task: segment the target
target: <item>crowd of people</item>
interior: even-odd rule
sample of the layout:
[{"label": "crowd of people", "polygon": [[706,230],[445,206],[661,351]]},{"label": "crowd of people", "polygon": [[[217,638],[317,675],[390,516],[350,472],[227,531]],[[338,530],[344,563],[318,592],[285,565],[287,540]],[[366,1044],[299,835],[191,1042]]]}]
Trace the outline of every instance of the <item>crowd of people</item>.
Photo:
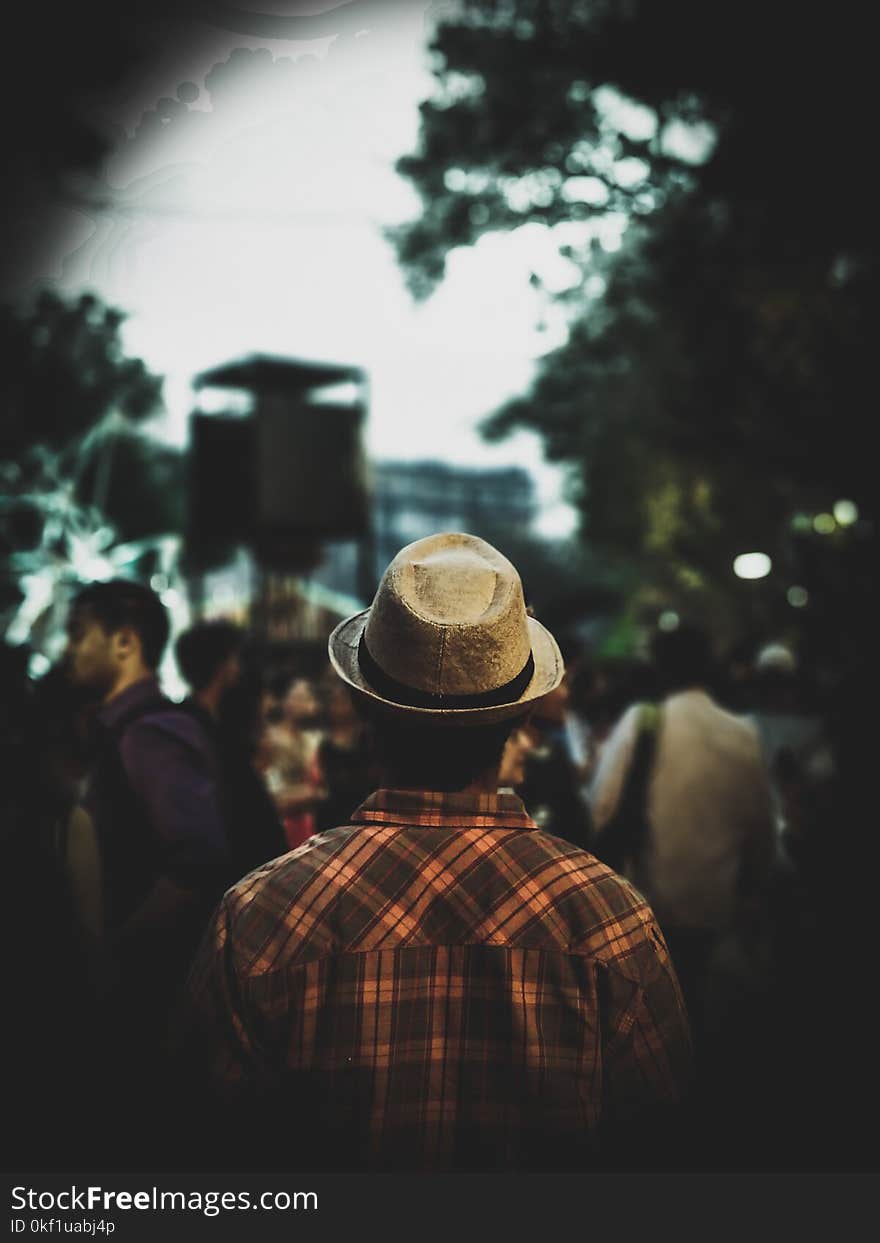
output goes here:
[{"label": "crowd of people", "polygon": [[[247,632],[227,620],[200,621],[175,639],[174,656],[191,695],[179,704],[162,693],[157,671],[170,638],[167,613],[153,591],[128,580],[86,585],[72,601],[64,660],[35,683],[20,649],[3,650],[7,983],[14,1005],[7,1054],[10,1156],[21,1165],[68,1167],[72,1150],[86,1167],[194,1168],[288,1163],[315,1168],[797,1168],[829,1150],[803,1122],[835,1114],[815,1081],[804,1104],[805,1075],[828,1047],[830,1020],[815,1007],[815,977],[829,962],[822,930],[822,867],[839,775],[834,739],[789,646],[770,641],[755,651],[748,679],[727,677],[707,634],[686,624],[656,634],[646,659],[617,665],[560,647],[526,608],[516,571],[494,548],[469,536],[440,535],[403,549],[387,571],[371,609],[336,628],[323,672],[259,667]],[[83,1109],[100,1119],[86,1138]]]}]

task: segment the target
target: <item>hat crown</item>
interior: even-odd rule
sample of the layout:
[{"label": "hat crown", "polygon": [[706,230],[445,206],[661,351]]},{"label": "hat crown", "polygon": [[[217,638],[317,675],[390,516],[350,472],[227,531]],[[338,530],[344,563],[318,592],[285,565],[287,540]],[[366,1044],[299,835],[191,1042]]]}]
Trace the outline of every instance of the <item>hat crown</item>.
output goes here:
[{"label": "hat crown", "polygon": [[411,560],[404,560],[400,567],[395,587],[403,602],[437,624],[463,624],[479,622],[491,609],[499,590],[511,585],[499,582],[499,570],[488,561],[478,549],[456,546],[429,550]]},{"label": "hat crown", "polygon": [[388,567],[379,586],[363,638],[370,656],[385,674],[402,684],[432,695],[466,695],[501,687],[517,675],[528,661],[531,649],[525,604],[519,575],[508,560],[488,543],[467,534],[442,534],[415,542],[401,550]]}]

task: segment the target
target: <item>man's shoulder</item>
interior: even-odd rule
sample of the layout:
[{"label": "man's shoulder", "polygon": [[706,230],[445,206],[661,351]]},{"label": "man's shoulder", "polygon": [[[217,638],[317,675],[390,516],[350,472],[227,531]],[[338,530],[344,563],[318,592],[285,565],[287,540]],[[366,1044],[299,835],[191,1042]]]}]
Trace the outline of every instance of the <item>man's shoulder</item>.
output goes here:
[{"label": "man's shoulder", "polygon": [[284,957],[288,963],[339,949],[371,950],[373,933],[388,925],[380,938],[387,949],[432,943],[437,929],[442,927],[452,943],[493,945],[568,953],[623,966],[652,935],[653,917],[640,893],[589,852],[541,831],[427,830],[422,826],[347,825],[315,835],[298,848],[260,867],[225,894],[227,931],[246,953],[255,928],[265,933],[268,921],[276,920],[289,937]]},{"label": "man's shoulder", "polygon": [[[226,893],[233,910],[248,904],[256,897],[271,893],[296,893],[314,877],[326,869],[331,859],[337,859],[337,867],[342,866],[346,853],[354,847],[354,836],[363,832],[363,826],[345,825],[313,834],[297,847],[266,862],[243,878]],[[335,868],[326,874],[329,881],[335,874]]]},{"label": "man's shoulder", "polygon": [[633,884],[589,852],[547,834],[533,835],[552,842],[560,876],[575,882],[569,887],[559,885],[558,880],[552,880],[548,888],[556,897],[554,916],[565,923],[569,932],[568,951],[591,960],[638,985],[669,965],[669,956],[662,933],[648,901]]},{"label": "man's shoulder", "polygon": [[725,707],[707,693],[687,691],[671,696],[663,703],[664,717],[674,731],[678,720],[687,721],[690,726],[698,728],[721,744],[727,743],[733,748],[749,753],[756,753],[759,748],[759,734],[754,722],[748,715],[736,713]]},{"label": "man's shoulder", "polygon": [[163,696],[157,696],[152,702],[143,704],[141,709],[122,720],[116,731],[121,752],[124,758],[142,749],[192,753],[202,756],[214,753],[214,744],[204,724],[198,716],[183,705]]}]

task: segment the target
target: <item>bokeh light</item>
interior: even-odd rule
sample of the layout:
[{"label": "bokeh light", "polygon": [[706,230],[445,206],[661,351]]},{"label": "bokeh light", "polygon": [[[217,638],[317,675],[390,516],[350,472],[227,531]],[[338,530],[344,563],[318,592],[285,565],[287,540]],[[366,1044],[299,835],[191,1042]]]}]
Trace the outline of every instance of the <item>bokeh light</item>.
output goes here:
[{"label": "bokeh light", "polygon": [[767,554],[760,552],[752,552],[739,555],[734,559],[733,568],[737,577],[744,579],[760,579],[765,577],[770,573],[773,563]]},{"label": "bokeh light", "polygon": [[853,524],[858,520],[859,514],[859,510],[855,503],[850,500],[842,499],[836,502],[833,509],[833,516],[837,523],[842,526],[848,526]]}]

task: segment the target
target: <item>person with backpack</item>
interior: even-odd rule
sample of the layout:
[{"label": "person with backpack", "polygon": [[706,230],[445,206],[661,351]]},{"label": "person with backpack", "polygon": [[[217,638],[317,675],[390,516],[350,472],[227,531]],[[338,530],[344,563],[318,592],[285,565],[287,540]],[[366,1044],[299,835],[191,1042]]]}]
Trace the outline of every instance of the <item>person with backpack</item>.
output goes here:
[{"label": "person with backpack", "polygon": [[258,703],[253,677],[246,678],[240,657],[246,641],[246,632],[227,619],[201,620],[179,635],[174,648],[177,666],[193,692],[181,704],[201,725],[215,752],[220,778],[220,790],[231,864],[230,884],[288,849],[282,825],[273,800],[255,763]]},{"label": "person with backpack", "polygon": [[656,632],[651,650],[661,692],[660,702],[630,704],[604,743],[589,794],[596,834],[593,849],[596,855],[627,877],[647,899],[656,915],[676,967],[696,1034],[702,1033],[710,976],[718,949],[735,934],[740,945],[747,945],[760,922],[777,850],[769,783],[756,728],[748,721],[722,708],[712,696],[712,648],[707,634],[699,627],[683,623],[677,630]]},{"label": "person with backpack", "polygon": [[130,580],[89,584],[74,597],[69,613],[64,666],[69,683],[95,700],[93,756],[82,802],[95,825],[101,865],[104,919],[103,942],[106,971],[105,1026],[109,1056],[107,1100],[111,1109],[120,1092],[130,1102],[130,1089],[137,1083],[145,1110],[161,1076],[161,1053],[168,1016],[213,908],[229,881],[229,858],[220,802],[215,755],[202,725],[162,693],[156,673],[169,636],[169,620],[160,598],[151,590]]}]

